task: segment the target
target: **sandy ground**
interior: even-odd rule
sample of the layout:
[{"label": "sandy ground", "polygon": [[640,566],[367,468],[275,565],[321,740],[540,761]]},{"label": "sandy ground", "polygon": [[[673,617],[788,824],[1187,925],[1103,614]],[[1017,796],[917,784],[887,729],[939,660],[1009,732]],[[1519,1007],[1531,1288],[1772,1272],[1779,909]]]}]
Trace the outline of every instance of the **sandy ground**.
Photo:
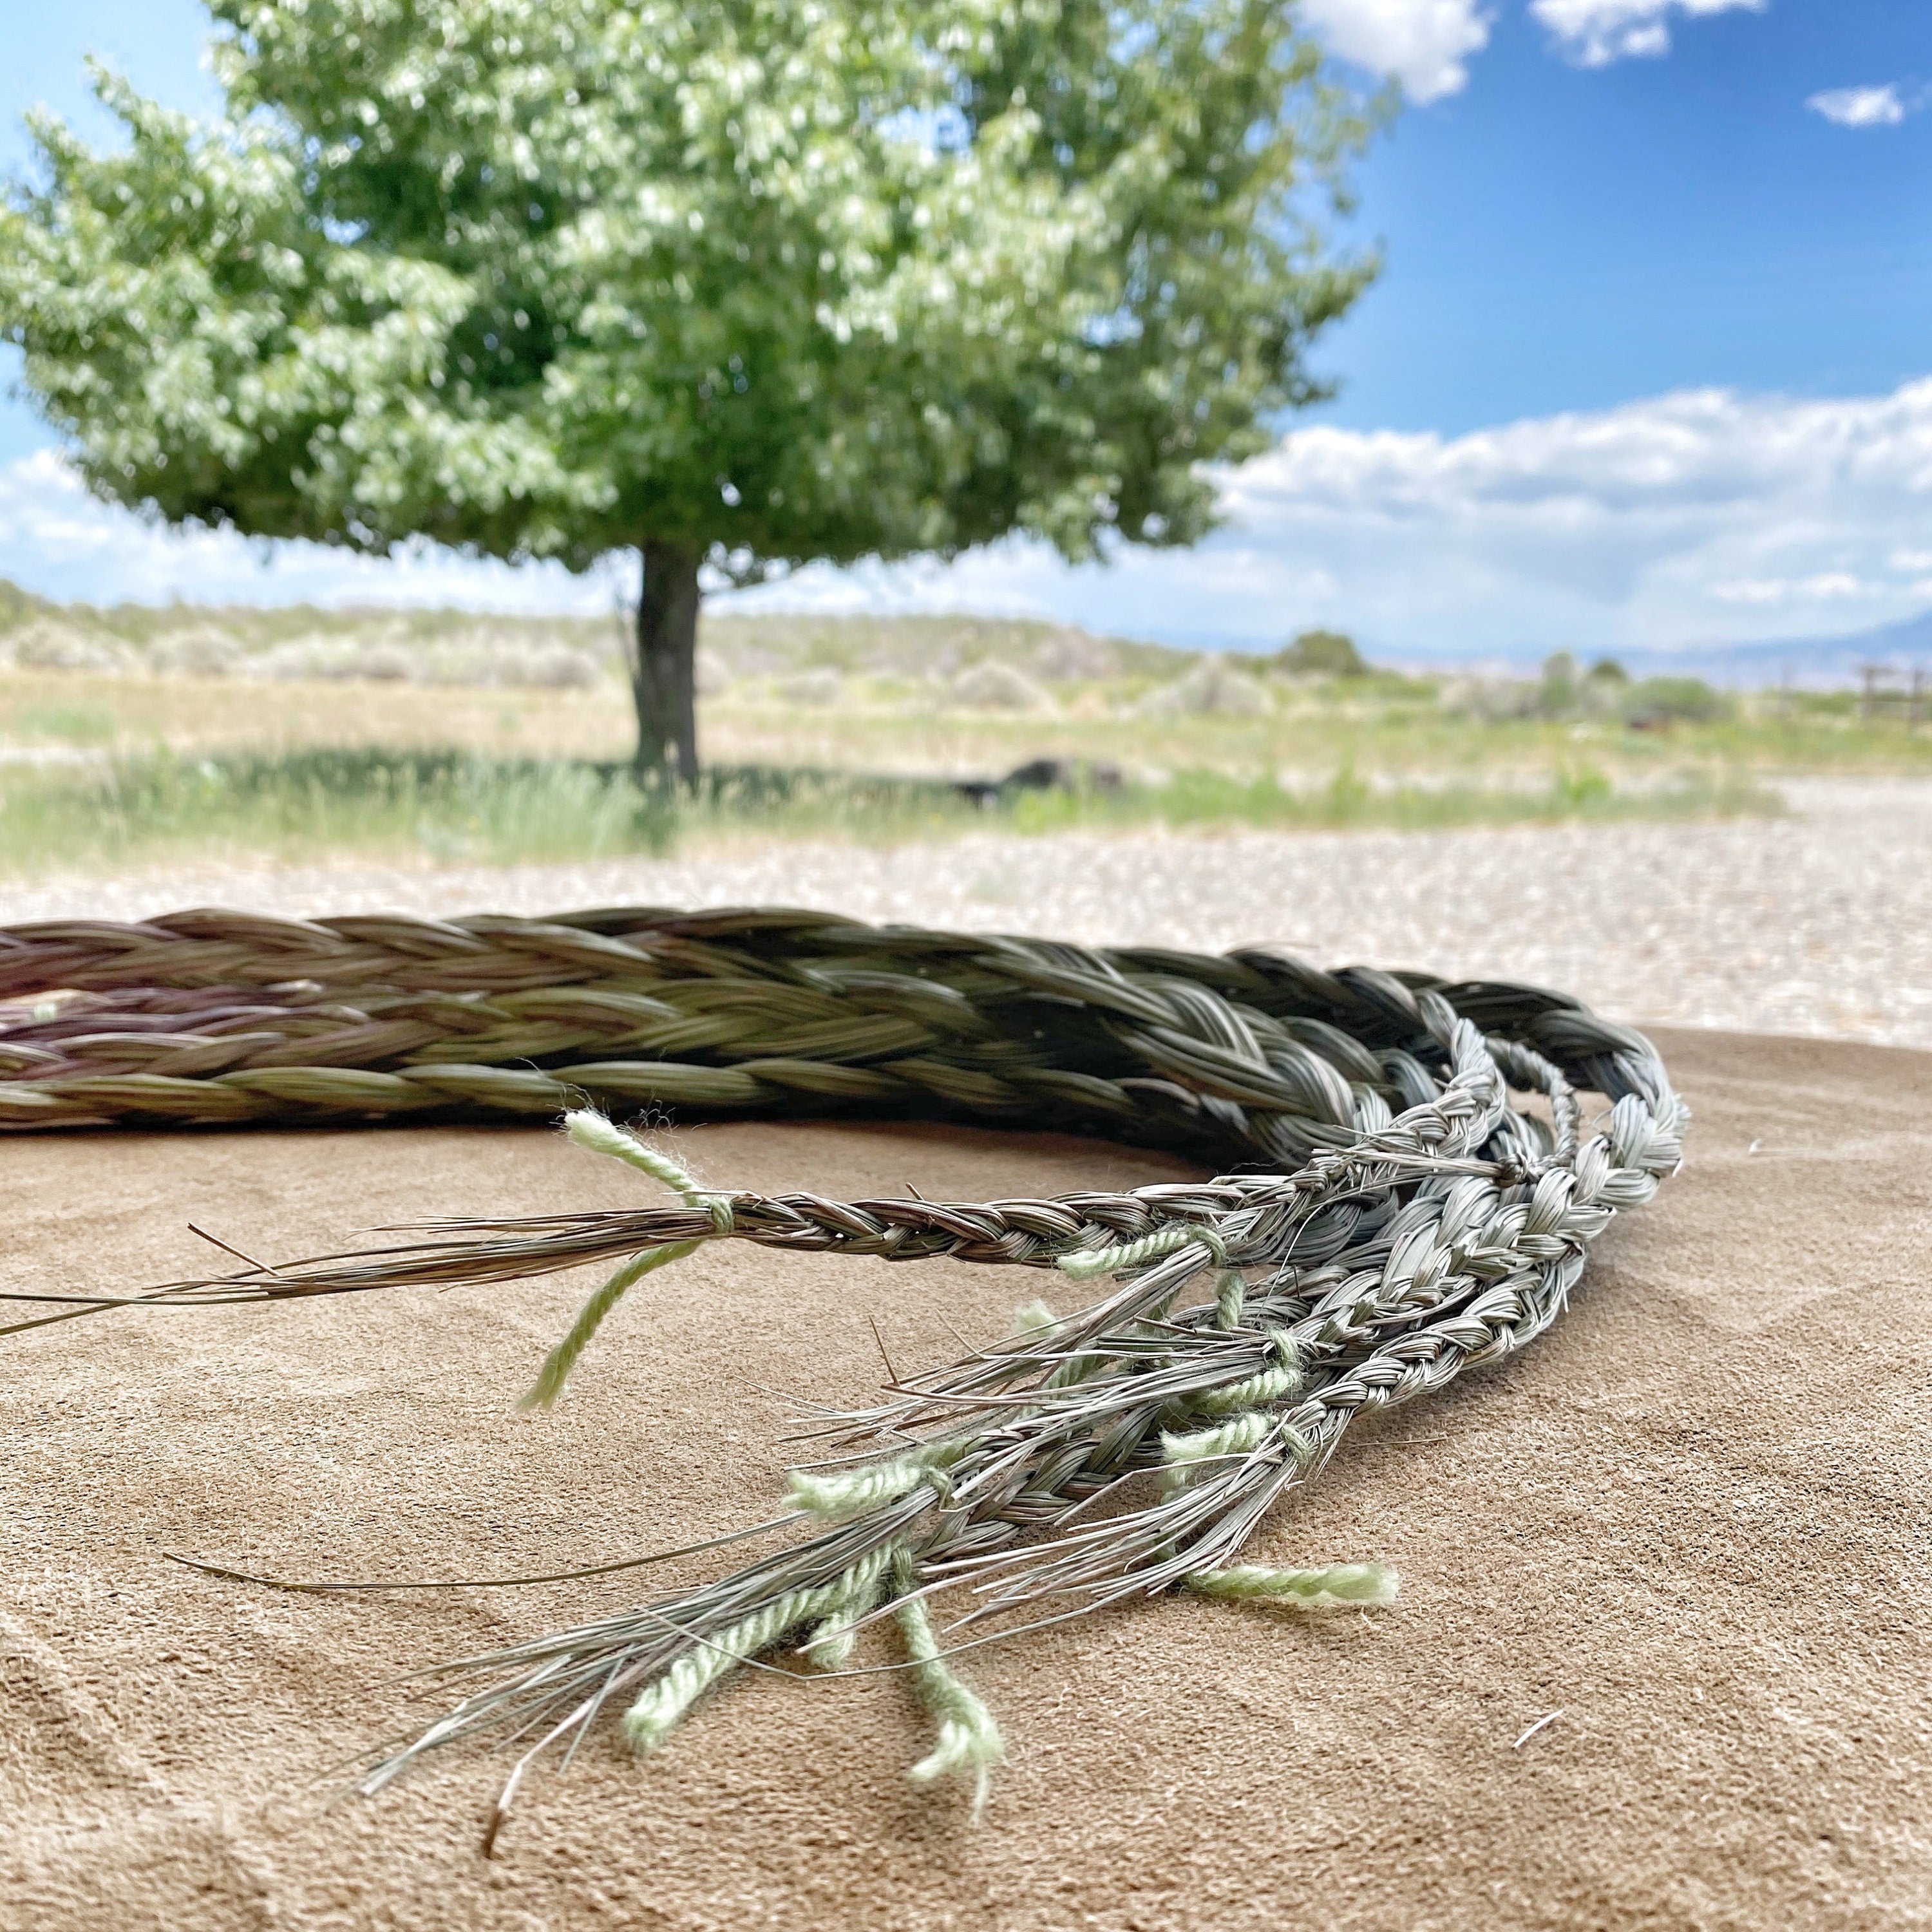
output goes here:
[{"label": "sandy ground", "polygon": [[[603,1560],[761,1516],[779,1479],[773,1384],[812,1400],[863,1400],[882,1346],[921,1364],[957,1354],[952,1331],[1001,1332],[1034,1283],[1006,1270],[706,1250],[633,1292],[553,1418],[532,1425],[510,1408],[584,1288],[574,1277],[491,1290],[106,1317],[1,1342],[0,1932],[728,1931],[782,1924],[805,1932],[1247,1932],[1316,1917],[1337,1932],[1900,1932],[1932,1927],[1932,1624],[1924,1489],[1932,1364],[1923,1258],[1932,1239],[1932,1058],[1867,1046],[1664,1030],[1660,1042],[1696,1114],[1685,1172],[1604,1238],[1573,1312],[1520,1358],[1374,1424],[1255,1543],[1261,1561],[1391,1560],[1406,1577],[1397,1608],[1311,1622],[1165,1599],[976,1654],[970,1675],[1004,1721],[1012,1758],[976,1828],[956,1795],[908,1784],[930,1725],[892,1678],[734,1684],[643,1766],[603,1736],[563,1777],[534,1781],[494,1863],[476,1850],[502,1761],[461,1749],[376,1802],[332,1804],[333,1766],[406,1715],[390,1674],[634,1601],[635,1579],[424,1595],[290,1597],[188,1572],[164,1560],[176,1548],[296,1574],[476,1576]],[[830,844],[516,872],[208,872],[0,888],[0,923],[233,903],[292,914],[778,900],[938,924],[1207,946],[1274,940],[1312,956],[1546,980],[1635,1020],[1932,1046],[1932,786],[1808,783],[1780,820],[1394,836],[976,840],[879,852]],[[332,1245],[358,1226],[437,1213],[533,1213],[632,1198],[555,1136],[490,1130],[21,1137],[0,1148],[10,1221],[0,1287],[126,1288],[200,1265],[189,1220],[280,1253]],[[692,1129],[690,1154],[724,1184],[980,1197],[1174,1176],[1161,1155],[968,1130],[744,1124]]]},{"label": "sandy ground", "polygon": [[0,886],[0,923],[75,916],[136,919],[190,904],[224,904],[302,916],[393,909],[440,916],[485,909],[532,914],[595,904],[784,903],[953,928],[1003,929],[1108,944],[1166,944],[1214,950],[1253,941],[1276,941],[1326,965],[1357,962],[1525,980],[1562,988],[1622,1018],[1932,1047],[1932,784],[1805,780],[1786,784],[1787,817],[1708,824],[1580,826],[1410,834],[985,837],[888,849],[791,842],[684,857],[509,869],[200,871]]},{"label": "sandy ground", "polygon": [[[577,1280],[184,1312],[127,1310],[5,1342],[0,1418],[6,1562],[0,1577],[0,1919],[5,1932],[1898,1932],[1932,1925],[1932,1648],[1925,1523],[1932,1341],[1923,1258],[1932,1229],[1932,1056],[1850,1045],[1666,1033],[1660,1042],[1696,1115],[1684,1172],[1604,1235],[1570,1313],[1523,1353],[1352,1432],[1331,1468],[1258,1534],[1258,1561],[1390,1560],[1405,1578],[1396,1607],[1312,1620],[1168,1598],[974,1652],[960,1664],[1001,1718],[1011,1758],[976,1828],[960,1792],[908,1782],[932,1726],[897,1678],[749,1677],[713,1694],[658,1755],[640,1764],[604,1728],[568,1771],[530,1781],[490,1863],[476,1846],[506,1763],[482,1747],[456,1748],[376,1801],[336,1802],[340,1762],[406,1716],[395,1672],[615,1610],[648,1588],[634,1574],[522,1589],[298,1597],[192,1573],[164,1559],[175,1549],[296,1575],[486,1576],[602,1561],[759,1520],[778,1488],[779,1401],[866,1400],[884,1346],[922,1365],[1005,1325],[1038,1280],[1010,1270],[708,1248],[632,1291],[550,1418],[520,1420],[511,1406],[582,1291]],[[628,1178],[550,1136],[506,1130],[22,1138],[3,1148],[10,1218],[0,1282],[111,1292],[197,1263],[188,1217],[278,1253],[422,1212],[519,1214],[632,1199]],[[747,1124],[691,1130],[701,1170],[751,1186],[980,1197],[1173,1176],[1163,1156],[971,1130]]]}]

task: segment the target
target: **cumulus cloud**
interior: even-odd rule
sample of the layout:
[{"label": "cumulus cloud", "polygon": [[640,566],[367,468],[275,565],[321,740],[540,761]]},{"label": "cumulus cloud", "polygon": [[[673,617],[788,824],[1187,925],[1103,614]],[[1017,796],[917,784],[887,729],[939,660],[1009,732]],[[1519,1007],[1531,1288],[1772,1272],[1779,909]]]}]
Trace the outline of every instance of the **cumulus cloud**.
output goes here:
[{"label": "cumulus cloud", "polygon": [[1467,82],[1466,56],[1481,50],[1490,38],[1490,20],[1475,0],[1304,0],[1304,16],[1335,54],[1344,59],[1396,79],[1411,100],[1424,103],[1460,92]]},{"label": "cumulus cloud", "polygon": [[1313,624],[1334,625],[1394,655],[1470,658],[1555,648],[1623,650],[1840,635],[1916,614],[1932,602],[1924,533],[1932,525],[1932,379],[1881,397],[1816,400],[1687,392],[1604,411],[1532,419],[1459,436],[1310,428],[1223,479],[1226,526],[1192,554],[1131,552],[1108,569],[1067,570],[1034,546],[1004,546],[939,566],[805,573],[753,601],[819,609],[949,608],[1025,612],[1179,641],[1264,646]]},{"label": "cumulus cloud", "polygon": [[[1614,651],[1847,634],[1932,608],[1932,377],[1878,397],[1812,400],[1692,391],[1596,412],[1532,418],[1456,436],[1312,426],[1292,434],[1268,455],[1221,477],[1226,525],[1194,552],[1126,551],[1112,567],[1067,568],[1041,545],[1010,542],[945,565],[928,560],[838,571],[819,566],[728,601],[740,607],[854,612],[957,610],[1040,616],[1180,643],[1266,647],[1315,624],[1343,628],[1390,656],[1463,659],[1567,648]],[[89,499],[56,458],[42,453],[0,471],[0,574],[58,596],[197,600],[455,602],[496,608],[602,610],[610,584],[473,562],[433,549],[388,565],[302,544],[259,548],[228,535],[169,536]]]},{"label": "cumulus cloud", "polygon": [[608,586],[594,580],[576,579],[556,566],[512,566],[472,560],[430,544],[386,560],[314,543],[256,543],[226,531],[170,529],[95,500],[58,452],[42,448],[0,468],[0,574],[45,596],[104,605],[119,601],[253,604],[386,602],[519,610],[608,608]]},{"label": "cumulus cloud", "polygon": [[1669,52],[1671,15],[1700,17],[1732,10],[1762,11],[1767,0],[1532,0],[1531,14],[1552,32],[1562,51],[1582,65],[1598,68],[1628,57],[1656,57]]},{"label": "cumulus cloud", "polygon": [[1894,83],[1876,86],[1850,87],[1822,91],[1808,98],[1805,106],[1834,124],[1850,128],[1893,125],[1903,121],[1909,110]]}]

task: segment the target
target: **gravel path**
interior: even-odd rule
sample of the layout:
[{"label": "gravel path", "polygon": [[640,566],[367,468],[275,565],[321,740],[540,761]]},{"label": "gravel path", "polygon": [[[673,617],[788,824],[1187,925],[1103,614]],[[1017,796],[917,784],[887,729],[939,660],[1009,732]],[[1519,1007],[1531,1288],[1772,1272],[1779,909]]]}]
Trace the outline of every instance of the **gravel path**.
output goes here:
[{"label": "gravel path", "polygon": [[991,836],[888,849],[790,842],[664,861],[638,859],[512,869],[189,871],[0,886],[0,923],[76,916],[138,919],[187,904],[220,903],[294,916],[392,909],[440,916],[483,909],[532,914],[601,904],[782,903],[826,907],[871,920],[1216,950],[1249,941],[1276,942],[1324,964],[1356,961],[1528,980],[1570,990],[1620,1018],[1932,1046],[1932,790],[1924,782],[1804,781],[1786,785],[1789,817],[1712,824],[1576,826],[1422,833],[1014,837]]}]

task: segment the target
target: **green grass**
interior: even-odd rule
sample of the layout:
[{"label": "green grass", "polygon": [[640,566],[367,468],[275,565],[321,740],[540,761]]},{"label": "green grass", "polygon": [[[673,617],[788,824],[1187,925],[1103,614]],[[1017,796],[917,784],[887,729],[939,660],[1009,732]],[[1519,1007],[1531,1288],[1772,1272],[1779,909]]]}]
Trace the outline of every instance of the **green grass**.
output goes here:
[{"label": "green grass", "polygon": [[1586,766],[1560,771],[1539,786],[1500,787],[1462,781],[1435,784],[1371,784],[1345,764],[1324,784],[1297,788],[1270,776],[1244,779],[1209,770],[1183,771],[1160,787],[1130,788],[1118,794],[1022,794],[1004,809],[1014,830],[1036,833],[1107,826],[1249,827],[1281,830],[1430,829],[1566,820],[1685,818],[1770,813],[1780,808],[1775,794],[1743,778],[1685,771],[1660,784],[1618,788],[1602,772]]},{"label": "green grass", "polygon": [[250,858],[304,862],[344,854],[448,864],[560,861],[667,851],[680,843],[747,835],[834,837],[886,843],[998,828],[1024,834],[1147,827],[1320,829],[1418,827],[1757,812],[1775,809],[1774,797],[1746,782],[1687,772],[1639,786],[1620,785],[1588,766],[1567,770],[1536,787],[1502,788],[1462,781],[1393,785],[1368,782],[1345,764],[1325,782],[1302,788],[1200,768],[1114,791],[1024,793],[979,805],[940,779],[872,778],[845,772],[757,766],[714,768],[695,797],[669,802],[640,791],[622,765],[570,758],[502,758],[468,751],[362,746],[191,756],[159,751],[79,768],[0,767],[0,868],[17,875],[59,869],[101,871],[186,858]]},{"label": "green grass", "polygon": [[6,720],[17,735],[32,742],[48,741],[79,748],[110,744],[116,734],[117,722],[112,712],[104,706],[86,704],[38,704],[14,709]]}]

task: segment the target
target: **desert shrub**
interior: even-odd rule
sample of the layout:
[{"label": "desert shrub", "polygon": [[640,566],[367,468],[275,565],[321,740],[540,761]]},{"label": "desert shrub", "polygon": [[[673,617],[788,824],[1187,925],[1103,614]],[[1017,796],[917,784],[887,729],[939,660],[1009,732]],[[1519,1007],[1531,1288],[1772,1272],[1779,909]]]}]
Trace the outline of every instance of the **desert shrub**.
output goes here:
[{"label": "desert shrub", "polygon": [[240,668],[243,652],[236,638],[212,629],[203,628],[161,635],[153,642],[147,654],[152,668],[164,674],[200,676],[229,676]]},{"label": "desert shrub", "polygon": [[112,643],[60,619],[43,617],[29,621],[7,638],[3,647],[8,661],[23,669],[71,671],[100,671],[119,668],[124,656]]},{"label": "desert shrub", "polygon": [[1052,700],[1043,689],[1014,666],[995,661],[985,661],[964,669],[952,682],[950,694],[953,702],[969,709],[1032,712],[1052,709]]},{"label": "desert shrub", "polygon": [[1265,714],[1273,707],[1266,689],[1258,680],[1222,658],[1208,657],[1179,680],[1151,693],[1142,707],[1150,716],[1166,715],[1253,716]]},{"label": "desert shrub", "polygon": [[1317,628],[1302,633],[1275,656],[1273,668],[1292,675],[1351,677],[1364,675],[1370,668],[1352,640],[1344,634]]},{"label": "desert shrub", "polygon": [[1732,707],[1730,699],[1702,680],[1691,676],[1648,678],[1630,688],[1624,701],[1623,714],[1627,724],[1636,729],[1656,729],[1679,723],[1711,723],[1727,718]]},{"label": "desert shrub", "polygon": [[838,704],[844,694],[845,680],[842,672],[829,666],[820,666],[799,672],[778,681],[776,688],[780,696],[794,704],[826,707]]}]

